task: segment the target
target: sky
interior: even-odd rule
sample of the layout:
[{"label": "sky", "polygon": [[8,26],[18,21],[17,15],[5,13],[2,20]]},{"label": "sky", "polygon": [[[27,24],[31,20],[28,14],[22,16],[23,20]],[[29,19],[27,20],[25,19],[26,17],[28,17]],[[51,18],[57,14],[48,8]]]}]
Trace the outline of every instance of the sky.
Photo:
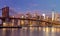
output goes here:
[{"label": "sky", "polygon": [[[40,11],[38,12],[43,11],[43,13],[47,13],[45,12],[47,11],[52,11],[53,8],[55,12],[56,10],[59,14],[60,10],[60,0],[0,0],[0,9],[4,7],[5,6],[9,6],[9,7],[14,9],[15,11],[19,13],[23,12],[26,13],[24,12],[29,12],[33,13],[35,11]],[[47,12],[49,13],[51,12]]]}]

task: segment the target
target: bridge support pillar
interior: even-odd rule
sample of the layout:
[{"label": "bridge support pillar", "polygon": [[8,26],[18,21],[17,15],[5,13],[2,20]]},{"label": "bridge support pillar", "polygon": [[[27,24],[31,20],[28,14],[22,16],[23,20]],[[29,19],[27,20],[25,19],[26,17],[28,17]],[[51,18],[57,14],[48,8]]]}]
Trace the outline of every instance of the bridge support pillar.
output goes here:
[{"label": "bridge support pillar", "polygon": [[5,25],[9,22],[9,7],[5,6],[7,7],[2,8],[2,15],[3,19],[2,20],[2,24]]}]

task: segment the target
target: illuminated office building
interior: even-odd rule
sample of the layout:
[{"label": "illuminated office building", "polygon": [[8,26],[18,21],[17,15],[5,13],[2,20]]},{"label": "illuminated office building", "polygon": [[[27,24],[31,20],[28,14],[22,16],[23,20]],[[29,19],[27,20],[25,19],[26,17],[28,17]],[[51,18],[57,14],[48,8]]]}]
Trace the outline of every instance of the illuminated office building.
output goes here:
[{"label": "illuminated office building", "polygon": [[46,18],[45,15],[46,14],[42,14],[44,20]]},{"label": "illuminated office building", "polygon": [[53,10],[52,13],[52,22],[55,18],[55,14]]},{"label": "illuminated office building", "polygon": [[55,13],[55,21],[60,21],[60,18],[58,13]]}]

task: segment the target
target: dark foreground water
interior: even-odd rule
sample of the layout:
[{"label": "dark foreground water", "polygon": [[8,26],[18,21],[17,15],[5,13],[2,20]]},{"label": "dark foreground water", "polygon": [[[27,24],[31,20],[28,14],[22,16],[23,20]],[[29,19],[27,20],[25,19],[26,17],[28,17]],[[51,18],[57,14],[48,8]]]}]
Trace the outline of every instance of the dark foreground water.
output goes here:
[{"label": "dark foreground water", "polygon": [[23,27],[22,29],[18,28],[6,28],[0,29],[0,36],[60,36],[60,28],[50,27]]}]

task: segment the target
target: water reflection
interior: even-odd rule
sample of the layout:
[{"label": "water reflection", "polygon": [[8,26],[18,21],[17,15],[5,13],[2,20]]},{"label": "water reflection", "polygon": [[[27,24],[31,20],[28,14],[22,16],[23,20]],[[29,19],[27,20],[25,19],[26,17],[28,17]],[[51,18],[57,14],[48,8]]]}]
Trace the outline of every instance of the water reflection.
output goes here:
[{"label": "water reflection", "polygon": [[52,27],[22,27],[22,29],[18,28],[6,28],[0,29],[0,36],[57,36],[58,35],[59,36],[60,34],[60,28]]}]

